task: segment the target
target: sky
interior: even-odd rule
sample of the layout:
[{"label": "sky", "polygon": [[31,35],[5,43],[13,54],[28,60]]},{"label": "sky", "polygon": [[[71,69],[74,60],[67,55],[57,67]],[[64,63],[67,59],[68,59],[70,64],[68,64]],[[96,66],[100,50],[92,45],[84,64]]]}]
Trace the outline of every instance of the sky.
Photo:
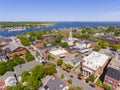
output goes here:
[{"label": "sky", "polygon": [[120,21],[120,0],[0,0],[0,21]]}]

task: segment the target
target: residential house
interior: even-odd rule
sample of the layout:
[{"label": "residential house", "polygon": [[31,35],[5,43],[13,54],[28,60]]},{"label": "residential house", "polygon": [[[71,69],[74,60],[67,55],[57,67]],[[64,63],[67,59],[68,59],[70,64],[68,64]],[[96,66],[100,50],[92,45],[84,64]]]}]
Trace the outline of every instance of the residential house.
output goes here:
[{"label": "residential house", "polygon": [[40,40],[36,40],[36,41],[31,42],[31,46],[35,48],[45,47],[44,46],[44,42]]},{"label": "residential house", "polygon": [[80,56],[76,56],[76,54],[71,54],[69,55],[64,58],[63,57],[63,61],[65,64],[69,64],[73,66],[74,67],[78,66],[82,60],[82,57]]},{"label": "residential house", "polygon": [[0,81],[0,90],[7,90],[6,85],[5,87],[5,82],[4,81]]},{"label": "residential house", "polygon": [[68,90],[69,88],[65,83],[58,78],[56,77],[52,77],[47,83],[44,87],[44,89],[42,90]]},{"label": "residential house", "polygon": [[6,48],[5,51],[7,55],[8,58],[11,58],[15,55],[21,56],[25,56],[25,54],[27,50],[26,48],[21,45],[17,43],[11,43],[13,44],[9,44]]},{"label": "residential house", "polygon": [[40,65],[40,63],[34,60],[34,61],[27,62],[25,63],[14,67],[14,71],[16,75],[18,81],[21,81],[21,75],[23,71],[28,71],[37,65]]},{"label": "residential house", "polygon": [[0,55],[0,61],[6,61],[7,59],[6,53],[5,52],[1,52]]},{"label": "residential house", "polygon": [[2,76],[0,78],[0,82],[4,82],[4,87],[11,86],[16,86],[17,84],[17,80],[15,76],[14,72],[9,71],[7,72]]}]

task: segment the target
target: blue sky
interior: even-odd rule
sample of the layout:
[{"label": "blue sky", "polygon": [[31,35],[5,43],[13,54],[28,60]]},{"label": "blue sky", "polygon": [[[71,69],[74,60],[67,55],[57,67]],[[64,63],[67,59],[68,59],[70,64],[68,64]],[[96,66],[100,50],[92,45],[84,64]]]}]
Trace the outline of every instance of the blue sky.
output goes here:
[{"label": "blue sky", "polygon": [[0,0],[0,21],[120,21],[120,0]]}]

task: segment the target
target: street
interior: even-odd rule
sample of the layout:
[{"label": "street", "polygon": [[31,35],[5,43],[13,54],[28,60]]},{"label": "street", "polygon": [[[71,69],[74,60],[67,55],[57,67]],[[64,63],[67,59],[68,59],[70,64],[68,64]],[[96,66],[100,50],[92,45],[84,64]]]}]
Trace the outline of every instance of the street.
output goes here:
[{"label": "street", "polygon": [[[95,90],[97,89],[93,88],[87,84],[87,83],[80,80],[74,75],[70,73],[69,73],[66,71],[65,71],[59,67],[57,65],[56,69],[57,67],[57,72],[59,77],[61,77],[61,74],[64,74],[64,78],[65,80],[72,79],[72,85],[74,86],[78,86],[82,88],[84,89],[82,90]],[[69,77],[72,75],[74,77]]]}]

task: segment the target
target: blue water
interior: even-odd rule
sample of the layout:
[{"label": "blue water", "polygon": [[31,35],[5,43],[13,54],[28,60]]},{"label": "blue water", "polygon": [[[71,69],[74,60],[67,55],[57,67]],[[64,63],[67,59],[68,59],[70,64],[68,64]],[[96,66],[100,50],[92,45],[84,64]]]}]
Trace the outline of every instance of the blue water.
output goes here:
[{"label": "blue water", "polygon": [[24,32],[31,32],[37,30],[35,31],[40,30],[48,30],[62,28],[67,28],[72,27],[70,28],[76,27],[89,26],[120,26],[120,22],[58,22],[57,24],[56,22],[54,26],[52,26],[41,28],[37,29],[39,28],[30,28],[25,30],[17,31],[12,31],[4,30],[0,30],[0,36],[6,36],[7,37],[15,35],[20,34]]}]

